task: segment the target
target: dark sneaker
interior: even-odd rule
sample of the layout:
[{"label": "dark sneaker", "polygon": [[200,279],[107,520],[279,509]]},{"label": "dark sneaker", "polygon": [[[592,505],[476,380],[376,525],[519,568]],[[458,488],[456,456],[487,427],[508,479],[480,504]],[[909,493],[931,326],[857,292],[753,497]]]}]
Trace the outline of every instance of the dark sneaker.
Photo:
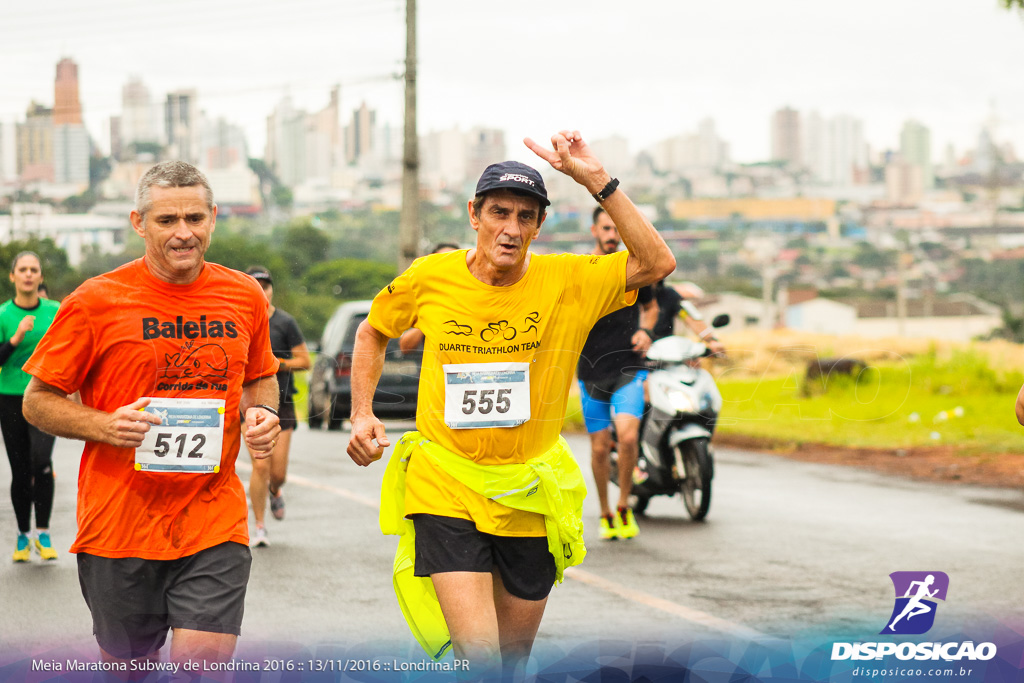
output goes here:
[{"label": "dark sneaker", "polygon": [[283,520],[285,513],[285,503],[281,491],[276,495],[274,495],[271,490],[270,495],[270,509],[273,517],[277,520]]}]

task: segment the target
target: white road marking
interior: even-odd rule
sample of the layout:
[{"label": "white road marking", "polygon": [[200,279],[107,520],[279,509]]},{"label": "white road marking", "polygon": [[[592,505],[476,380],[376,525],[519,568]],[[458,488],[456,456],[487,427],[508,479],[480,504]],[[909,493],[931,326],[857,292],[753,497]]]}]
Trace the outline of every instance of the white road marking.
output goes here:
[{"label": "white road marking", "polygon": [[[775,638],[759,631],[665,599],[643,592],[576,567],[565,569],[565,577],[627,600],[667,613],[706,628],[747,640],[766,640]],[[288,478],[289,483],[327,492],[374,509],[380,509],[379,501],[345,489],[317,482],[307,478],[289,473]],[[251,465],[238,461],[235,469],[251,472]]]}]

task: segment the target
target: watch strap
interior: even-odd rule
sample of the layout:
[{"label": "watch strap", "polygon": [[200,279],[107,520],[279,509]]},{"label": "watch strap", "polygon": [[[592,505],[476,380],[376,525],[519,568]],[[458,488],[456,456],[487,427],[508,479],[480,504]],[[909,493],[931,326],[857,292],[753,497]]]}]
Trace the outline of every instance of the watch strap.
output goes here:
[{"label": "watch strap", "polygon": [[616,178],[612,178],[602,190],[592,196],[600,203],[604,201],[613,194],[619,185],[619,180]]},{"label": "watch strap", "polygon": [[266,410],[274,415],[279,417],[278,410],[268,405],[264,404],[257,404],[250,407],[254,408],[258,408]]}]

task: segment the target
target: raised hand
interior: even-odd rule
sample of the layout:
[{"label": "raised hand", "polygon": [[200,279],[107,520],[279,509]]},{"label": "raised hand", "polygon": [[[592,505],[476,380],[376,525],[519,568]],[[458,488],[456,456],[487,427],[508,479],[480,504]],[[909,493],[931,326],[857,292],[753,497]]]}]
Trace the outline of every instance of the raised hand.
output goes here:
[{"label": "raised hand", "polygon": [[532,151],[551,165],[555,169],[570,176],[578,183],[586,187],[591,194],[599,192],[609,181],[610,177],[583,139],[579,131],[562,130],[551,137],[552,149],[548,149],[529,138],[524,138],[524,144]]}]

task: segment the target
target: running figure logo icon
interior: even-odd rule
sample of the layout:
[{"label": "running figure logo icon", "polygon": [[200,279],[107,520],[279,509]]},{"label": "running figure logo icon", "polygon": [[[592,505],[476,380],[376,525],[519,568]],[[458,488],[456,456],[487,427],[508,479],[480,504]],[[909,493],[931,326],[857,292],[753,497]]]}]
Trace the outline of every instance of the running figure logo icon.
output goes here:
[{"label": "running figure logo icon", "polygon": [[885,627],[879,634],[902,634],[907,635],[924,634],[931,628],[934,622],[937,604],[935,600],[945,600],[950,582],[947,574],[937,571],[901,571],[890,574],[890,578],[894,586],[896,596],[893,611]]}]

